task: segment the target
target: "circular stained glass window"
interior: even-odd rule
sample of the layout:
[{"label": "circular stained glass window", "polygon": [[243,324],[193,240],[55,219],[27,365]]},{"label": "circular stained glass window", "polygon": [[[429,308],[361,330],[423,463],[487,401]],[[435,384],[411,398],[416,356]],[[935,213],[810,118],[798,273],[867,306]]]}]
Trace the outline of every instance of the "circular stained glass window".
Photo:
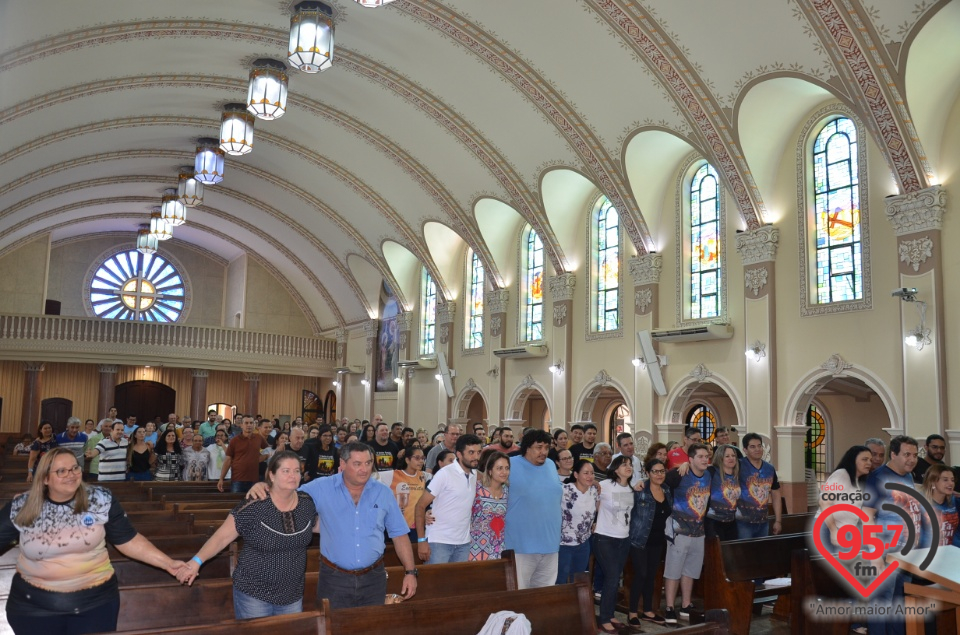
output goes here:
[{"label": "circular stained glass window", "polygon": [[95,315],[100,318],[155,322],[176,322],[182,315],[186,298],[184,280],[173,264],[158,254],[146,255],[134,250],[114,254],[104,262],[95,273],[89,287],[89,298]]}]

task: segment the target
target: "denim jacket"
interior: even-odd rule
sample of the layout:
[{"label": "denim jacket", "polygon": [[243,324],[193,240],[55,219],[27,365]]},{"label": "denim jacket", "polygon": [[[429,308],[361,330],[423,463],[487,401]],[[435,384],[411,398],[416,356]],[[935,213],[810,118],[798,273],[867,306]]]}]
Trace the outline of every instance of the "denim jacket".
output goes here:
[{"label": "denim jacket", "polygon": [[[634,508],[630,522],[629,537],[631,546],[641,548],[645,546],[649,536],[656,510],[656,501],[650,492],[649,479],[644,482],[644,488],[640,491],[634,491]],[[673,497],[671,488],[663,483],[662,487],[668,509],[672,510]]]}]

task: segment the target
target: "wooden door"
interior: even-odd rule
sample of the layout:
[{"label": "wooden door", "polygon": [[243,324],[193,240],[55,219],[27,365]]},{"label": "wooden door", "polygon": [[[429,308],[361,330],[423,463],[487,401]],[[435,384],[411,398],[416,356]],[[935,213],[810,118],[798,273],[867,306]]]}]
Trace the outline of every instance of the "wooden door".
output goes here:
[{"label": "wooden door", "polygon": [[72,415],[72,408],[73,404],[72,400],[61,398],[51,398],[42,400],[40,421],[49,421],[52,425],[56,434],[60,433],[65,430],[67,421]]},{"label": "wooden door", "polygon": [[116,386],[114,403],[118,411],[118,417],[126,423],[127,416],[136,416],[138,424],[142,426],[160,415],[161,421],[166,421],[168,414],[175,412],[176,398],[176,392],[173,388],[157,382],[141,380],[128,382]]}]

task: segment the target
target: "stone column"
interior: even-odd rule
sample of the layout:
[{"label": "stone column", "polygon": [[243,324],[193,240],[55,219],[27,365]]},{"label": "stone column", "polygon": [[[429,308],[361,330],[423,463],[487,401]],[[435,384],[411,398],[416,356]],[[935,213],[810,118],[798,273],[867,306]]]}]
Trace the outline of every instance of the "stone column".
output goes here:
[{"label": "stone column", "polygon": [[246,410],[246,414],[256,415],[257,414],[264,414],[259,412],[259,383],[261,378],[259,373],[243,373],[243,379],[246,385],[245,406]]},{"label": "stone column", "polygon": [[[347,352],[348,331],[342,327],[338,327],[335,331],[334,335],[336,340],[336,360],[335,367],[346,367]],[[344,374],[337,374],[334,378],[334,385],[338,408],[342,412],[346,412],[345,396],[346,392],[345,379],[348,376]]]},{"label": "stone column", "polygon": [[808,487],[805,477],[805,464],[804,460],[806,436],[809,426],[799,425],[775,426],[777,452],[771,454],[776,458],[772,461],[777,469],[778,478],[781,484],[781,495],[786,501],[788,514],[806,513],[808,505],[807,494]]},{"label": "stone column", "polygon": [[[190,415],[193,421],[202,421],[206,420],[206,406],[208,405],[206,395],[209,370],[203,369],[191,369],[192,377],[190,408]],[[242,413],[247,415],[247,412]]]},{"label": "stone column", "polygon": [[[900,287],[918,289],[914,301],[899,301],[901,312],[901,343],[903,355],[904,395],[904,416],[906,434],[921,439],[932,433],[944,434],[947,423],[946,362],[943,342],[945,334],[941,231],[947,200],[946,191],[938,185],[915,192],[886,198],[886,215],[894,230],[898,243]],[[919,343],[910,345],[902,340],[908,335],[915,335]]]},{"label": "stone column", "polygon": [[555,425],[562,425],[569,420],[573,408],[571,391],[569,385],[570,371],[575,363],[572,340],[573,336],[571,325],[576,279],[575,273],[564,272],[550,278],[549,285],[553,308],[552,315],[552,345],[548,358],[550,365],[562,361],[563,367],[562,371],[552,374],[553,408],[551,419]]},{"label": "stone column", "polygon": [[[414,321],[414,312],[404,312],[396,315],[396,320],[399,337],[398,359],[411,360],[417,358],[411,350],[411,339],[410,335]],[[397,410],[399,419],[409,426],[410,417],[409,412],[410,378],[414,370],[400,369],[397,376],[402,380],[398,387],[398,406]]]},{"label": "stone column", "polygon": [[365,390],[364,407],[364,419],[371,419],[374,411],[375,379],[375,369],[377,365],[376,354],[377,356],[376,346],[379,327],[379,319],[372,319],[363,323],[366,346],[365,351],[366,356],[365,367],[365,374],[362,382],[366,382],[363,386]]},{"label": "stone column", "polygon": [[[490,355],[494,349],[506,347],[506,328],[507,306],[509,299],[509,289],[498,289],[484,293],[484,308],[486,325],[489,325],[488,334]],[[491,386],[489,391],[490,399],[488,417],[493,420],[503,420],[506,409],[505,379],[504,368],[505,360],[492,357],[492,368],[486,373],[491,379]]]},{"label": "stone column", "polygon": [[[629,259],[628,264],[634,287],[633,320],[628,320],[624,314],[624,327],[626,332],[631,324],[630,341],[623,344],[626,349],[634,348],[634,359],[642,356],[635,333],[644,330],[653,330],[659,326],[659,284],[663,261],[662,255],[658,253],[649,253],[638,257]],[[649,431],[654,438],[657,434],[656,426],[659,422],[659,397],[652,386],[649,375],[645,369],[635,367],[634,400],[636,412],[632,413],[635,430]],[[666,370],[661,369],[665,377]]]},{"label": "stone column", "polygon": [[[436,312],[437,336],[435,344],[437,352],[443,350],[448,364],[453,361],[454,327],[456,320],[456,301],[447,301],[442,304],[438,304]],[[438,424],[446,424],[451,416],[452,410],[453,398],[448,398],[442,383],[438,381],[438,411],[439,415]],[[455,377],[451,378],[455,387]]]},{"label": "stone column", "polygon": [[[754,348],[759,352],[746,358],[746,385],[744,411],[745,421],[736,423],[749,425],[750,431],[773,437],[772,428],[778,420],[776,409],[776,349],[775,262],[780,230],[770,225],[737,234],[736,248],[744,263],[744,336],[747,349]],[[801,450],[797,456],[804,456]]]},{"label": "stone column", "polygon": [[37,434],[41,413],[41,374],[45,368],[45,364],[41,362],[24,362],[24,381],[21,417],[21,434]]},{"label": "stone column", "polygon": [[109,408],[114,405],[116,382],[116,377],[119,367],[118,365],[102,364],[98,366],[100,377],[96,418],[97,423],[107,415]]}]

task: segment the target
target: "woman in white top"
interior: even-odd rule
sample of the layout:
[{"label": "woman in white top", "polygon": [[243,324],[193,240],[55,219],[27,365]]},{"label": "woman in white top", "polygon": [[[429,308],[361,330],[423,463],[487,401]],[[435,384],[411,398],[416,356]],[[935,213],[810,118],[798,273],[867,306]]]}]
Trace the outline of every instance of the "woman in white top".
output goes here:
[{"label": "woman in white top", "polygon": [[573,575],[588,570],[592,534],[599,501],[599,492],[594,482],[594,468],[591,462],[581,459],[574,465],[571,476],[567,478],[563,487],[561,510],[561,540],[558,557],[558,576],[556,584],[567,584]]},{"label": "woman in white top", "polygon": [[[826,509],[839,503],[846,503],[862,509],[865,480],[871,469],[871,451],[865,446],[857,445],[848,449],[839,463],[835,471],[829,476],[821,489],[817,517]],[[861,523],[860,517],[850,512],[837,511],[826,517],[821,534],[822,543],[833,551],[840,549],[836,539],[840,528],[848,525],[856,527]]]},{"label": "woman in white top", "polygon": [[634,498],[631,482],[633,468],[631,458],[620,455],[611,462],[607,471],[608,479],[599,485],[600,491],[598,514],[594,540],[594,554],[605,574],[598,621],[601,631],[607,633],[616,633],[627,625],[613,619],[620,577],[629,554],[629,533],[630,515],[634,505]]}]

